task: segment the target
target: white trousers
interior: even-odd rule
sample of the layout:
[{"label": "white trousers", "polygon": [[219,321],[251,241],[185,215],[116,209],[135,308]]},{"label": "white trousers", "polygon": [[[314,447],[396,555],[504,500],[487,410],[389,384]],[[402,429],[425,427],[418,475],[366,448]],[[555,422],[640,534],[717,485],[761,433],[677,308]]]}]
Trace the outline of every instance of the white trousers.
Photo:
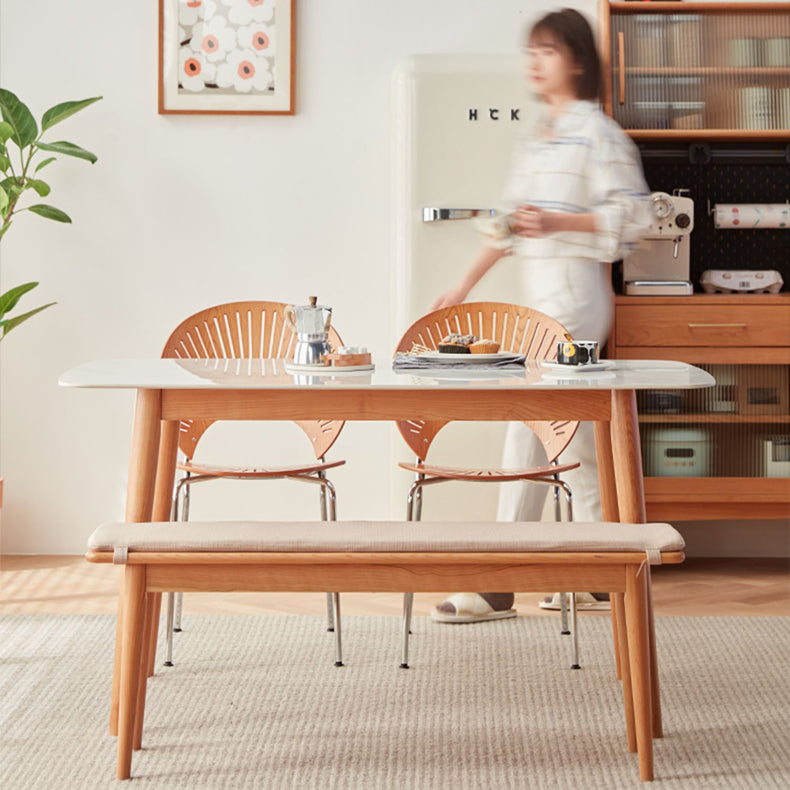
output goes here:
[{"label": "white trousers", "polygon": [[[561,259],[543,260],[516,260],[521,282],[520,303],[538,310],[560,321],[574,338],[582,340],[597,340],[601,346],[606,341],[610,330],[613,312],[613,297],[608,264],[593,263],[588,260]],[[574,521],[590,521],[602,519],[595,453],[593,423],[583,422],[559,460],[563,462],[580,462],[580,467],[561,476],[572,488]],[[501,484],[498,508],[498,521],[537,521],[541,519],[547,493],[552,489],[542,484],[513,482]],[[511,422],[508,426],[503,455],[503,468],[519,468],[546,464],[546,455],[535,434],[522,422]]]}]

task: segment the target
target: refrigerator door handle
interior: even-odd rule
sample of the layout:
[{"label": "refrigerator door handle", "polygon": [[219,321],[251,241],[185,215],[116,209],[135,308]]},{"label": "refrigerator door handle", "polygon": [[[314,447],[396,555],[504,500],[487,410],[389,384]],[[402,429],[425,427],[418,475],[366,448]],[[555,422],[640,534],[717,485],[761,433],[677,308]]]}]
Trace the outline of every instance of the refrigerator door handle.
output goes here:
[{"label": "refrigerator door handle", "polygon": [[423,207],[423,222],[431,222],[449,220],[469,219],[480,216],[495,216],[497,212],[496,209],[458,209],[431,207]]}]

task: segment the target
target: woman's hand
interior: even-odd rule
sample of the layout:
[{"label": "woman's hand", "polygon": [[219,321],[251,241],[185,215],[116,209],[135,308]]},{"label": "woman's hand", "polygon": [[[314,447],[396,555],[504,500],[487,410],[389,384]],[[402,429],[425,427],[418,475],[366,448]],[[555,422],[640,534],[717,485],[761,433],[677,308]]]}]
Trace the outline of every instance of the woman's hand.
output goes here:
[{"label": "woman's hand", "polygon": [[524,237],[541,237],[551,233],[570,231],[575,232],[594,233],[599,230],[597,215],[592,212],[579,213],[555,212],[548,212],[531,205],[522,205],[511,215],[510,224],[515,234]]},{"label": "woman's hand", "polygon": [[554,215],[535,206],[529,205],[521,205],[517,209],[511,216],[510,224],[516,234],[523,237],[541,237],[555,230],[553,221]]},{"label": "woman's hand", "polygon": [[443,294],[433,301],[429,308],[429,312],[443,308],[453,306],[462,303],[468,295],[468,290],[460,285]]}]

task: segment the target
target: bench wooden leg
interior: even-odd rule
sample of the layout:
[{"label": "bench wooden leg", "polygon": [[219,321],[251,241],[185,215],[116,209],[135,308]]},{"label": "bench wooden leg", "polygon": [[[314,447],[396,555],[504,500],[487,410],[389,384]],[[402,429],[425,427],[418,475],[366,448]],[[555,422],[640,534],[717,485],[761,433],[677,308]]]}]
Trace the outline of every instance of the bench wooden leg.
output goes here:
[{"label": "bench wooden leg", "polygon": [[121,577],[119,592],[116,625],[116,636],[114,652],[114,660],[111,696],[109,731],[112,736],[118,736],[118,715],[120,684],[120,665],[122,650],[123,628],[123,611],[126,571],[124,567]]},{"label": "bench wooden leg", "polygon": [[657,652],[654,615],[652,601],[652,583],[650,567],[647,563],[644,567],[646,574],[646,594],[648,618],[648,630],[650,662],[651,696],[652,724],[653,738],[663,738],[662,714],[660,696],[660,687],[658,671]]},{"label": "bench wooden leg", "polygon": [[149,653],[151,646],[150,635],[151,625],[154,619],[157,595],[156,593],[147,593],[146,597],[143,623],[140,671],[135,708],[135,718],[133,747],[135,751],[142,749],[142,735],[148,677]]},{"label": "bench wooden leg", "polygon": [[616,612],[617,642],[620,653],[620,659],[619,663],[622,675],[622,686],[628,745],[629,752],[637,752],[637,745],[634,718],[634,710],[630,669],[628,637],[626,626],[625,601],[623,593],[615,593],[612,597],[612,609]]},{"label": "bench wooden leg", "polygon": [[118,744],[116,776],[119,779],[128,779],[130,775],[139,683],[142,666],[143,633],[146,603],[146,567],[142,565],[126,566],[124,590],[123,645],[121,654],[118,726]]},{"label": "bench wooden leg", "polygon": [[[158,458],[161,426],[161,392],[157,390],[144,390],[138,390],[136,400],[130,465],[127,483],[127,501],[125,518],[126,522],[147,522],[151,520]],[[126,612],[121,602],[125,597],[125,582],[122,583],[116,628],[116,640],[110,718],[110,734],[118,734],[120,673],[121,655],[124,648],[121,635],[125,630],[123,622]]]},{"label": "bench wooden leg", "polygon": [[647,574],[644,570],[646,566],[629,566],[626,572],[626,586],[625,603],[628,640],[629,666],[633,693],[634,713],[640,777],[641,781],[651,781],[653,777],[653,757],[650,656],[647,595]]}]

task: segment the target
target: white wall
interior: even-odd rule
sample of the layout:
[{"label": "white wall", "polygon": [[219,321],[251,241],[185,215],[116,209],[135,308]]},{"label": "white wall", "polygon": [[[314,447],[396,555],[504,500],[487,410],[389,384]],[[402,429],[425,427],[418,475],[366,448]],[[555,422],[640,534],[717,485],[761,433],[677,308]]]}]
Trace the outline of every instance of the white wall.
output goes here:
[{"label": "white wall", "polygon": [[[181,318],[202,307],[225,300],[264,298],[301,302],[312,292],[335,308],[336,323],[348,341],[387,355],[399,331],[388,323],[390,268],[389,84],[392,68],[405,55],[421,52],[514,52],[528,16],[551,4],[503,0],[404,0],[397,2],[299,0],[297,4],[297,113],[294,117],[161,116],[156,113],[157,55],[157,2],[112,3],[98,0],[0,0],[0,83],[27,102],[37,117],[54,103],[101,94],[104,100],[56,128],[56,139],[70,139],[97,153],[97,165],[62,159],[48,172],[53,202],[73,216],[72,227],[22,214],[2,242],[2,288],[37,278],[42,284],[29,298],[60,303],[13,332],[1,347],[0,469],[6,482],[1,551],[9,553],[79,553],[95,524],[122,516],[133,400],[129,392],[65,391],[55,385],[61,371],[93,357],[158,355],[165,337]],[[349,464],[333,476],[339,489],[340,517],[390,516],[387,459],[375,449],[391,441],[392,427],[376,423],[348,425],[338,449]],[[315,496],[294,484],[274,483],[195,492],[194,516],[209,517],[234,498],[239,517],[254,516],[262,499],[272,517],[315,517]],[[595,13],[592,0],[578,5]]]},{"label": "white wall", "polygon": [[[158,116],[156,110],[157,56],[157,2],[112,3],[105,0],[0,0],[0,84],[28,103],[36,116],[60,101],[102,94],[104,100],[53,130],[55,139],[69,139],[99,154],[97,165],[63,159],[46,172],[53,189],[51,201],[73,216],[72,227],[22,214],[2,242],[0,291],[32,279],[42,282],[28,303],[57,300],[59,304],[13,332],[0,348],[0,472],[5,480],[1,549],[7,553],[81,553],[87,535],[99,521],[122,518],[133,400],[130,393],[115,391],[67,391],[56,387],[58,374],[79,362],[95,358],[156,356],[169,332],[182,317],[209,304],[249,297],[301,302],[311,292],[335,308],[336,323],[349,343],[367,345],[378,355],[388,355],[400,328],[390,325],[388,286],[391,280],[389,133],[389,79],[400,58],[418,52],[514,52],[528,19],[557,4],[516,0],[406,0],[400,2],[299,0],[297,4],[297,113],[294,117]],[[335,474],[342,518],[391,516],[386,455],[376,450],[394,439],[390,425],[349,423],[338,450],[350,463]],[[316,497],[288,483],[195,489],[194,517],[255,517],[262,502],[269,517],[313,518]],[[235,425],[227,438],[207,436],[219,452],[234,451],[251,429]],[[594,0],[568,4],[595,16]],[[290,427],[282,426],[271,442],[277,452]]]}]

